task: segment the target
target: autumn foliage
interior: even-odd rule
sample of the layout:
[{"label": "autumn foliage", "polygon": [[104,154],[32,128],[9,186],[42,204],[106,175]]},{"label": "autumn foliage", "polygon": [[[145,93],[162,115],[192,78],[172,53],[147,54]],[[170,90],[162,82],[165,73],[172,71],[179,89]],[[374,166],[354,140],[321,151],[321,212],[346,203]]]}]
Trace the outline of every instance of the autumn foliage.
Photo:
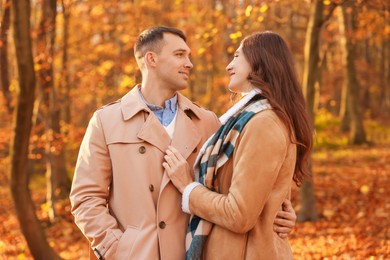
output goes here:
[{"label": "autumn foliage", "polygon": [[[321,149],[314,154],[315,192],[320,219],[316,222],[297,223],[290,239],[295,259],[388,259],[390,255],[390,192],[388,188],[390,184],[390,143],[366,147],[342,147]],[[88,259],[88,243],[74,224],[73,219],[69,212],[70,208],[69,200],[62,200],[56,206],[58,210],[59,218],[55,224],[50,224],[45,201],[45,190],[42,178],[34,178],[31,188],[38,215],[46,232],[50,245],[65,259]],[[1,170],[0,181],[0,198],[1,202],[0,215],[0,259],[30,259],[31,256],[19,228],[7,185],[8,179]],[[293,203],[295,210],[299,210],[298,190],[293,190]]]},{"label": "autumn foliage", "polygon": [[[163,0],[108,1],[48,0],[34,1],[22,0],[13,3],[29,3],[31,12],[29,31],[32,43],[33,68],[36,77],[32,133],[25,133],[29,135],[28,162],[29,189],[39,221],[49,244],[60,257],[66,259],[88,259],[88,243],[73,222],[67,194],[81,140],[91,114],[98,108],[121,97],[140,81],[140,75],[133,56],[133,45],[138,33],[151,26],[164,25],[178,27],[186,33],[192,53],[191,61],[194,65],[188,88],[183,93],[198,104],[220,115],[232,104],[232,98],[226,87],[228,80],[225,68],[243,38],[255,31],[273,30],[279,33],[288,43],[293,52],[299,77],[303,80],[306,67],[316,72],[313,76],[313,94],[311,111],[315,125],[315,147],[312,157],[312,168],[315,206],[320,220],[313,222],[297,223],[290,240],[296,259],[390,259],[390,24],[390,1],[372,0],[319,0],[305,1],[283,0],[248,1],[228,0]],[[0,259],[32,259],[32,254],[20,229],[24,223],[19,223],[10,190],[12,157],[11,140],[16,137],[14,121],[16,104],[20,99],[19,92],[22,81],[17,68],[18,38],[13,35],[11,0],[0,0],[0,119]],[[311,34],[319,36],[310,43],[307,36],[310,20],[316,18],[320,26]],[[297,213],[301,210],[302,193],[294,187],[292,201]],[[317,47],[317,63],[310,65],[305,46]],[[351,137],[357,126],[361,126],[360,141],[358,146]],[[317,17],[312,17],[311,9],[315,3],[320,4],[321,10]],[[50,169],[56,174],[55,181],[48,181]]]}]

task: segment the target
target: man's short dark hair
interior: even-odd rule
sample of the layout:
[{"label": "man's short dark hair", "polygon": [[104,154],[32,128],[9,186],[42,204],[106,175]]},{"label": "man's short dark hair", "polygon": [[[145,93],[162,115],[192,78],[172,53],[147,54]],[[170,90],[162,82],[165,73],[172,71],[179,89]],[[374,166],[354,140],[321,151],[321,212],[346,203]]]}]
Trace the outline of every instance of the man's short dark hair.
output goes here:
[{"label": "man's short dark hair", "polygon": [[160,26],[155,26],[157,27],[152,27],[142,32],[135,43],[134,48],[134,54],[137,59],[143,57],[147,51],[152,51],[158,53],[163,46],[163,39],[164,33],[168,33],[176,35],[186,41],[186,37],[182,31],[178,29],[172,27]]}]

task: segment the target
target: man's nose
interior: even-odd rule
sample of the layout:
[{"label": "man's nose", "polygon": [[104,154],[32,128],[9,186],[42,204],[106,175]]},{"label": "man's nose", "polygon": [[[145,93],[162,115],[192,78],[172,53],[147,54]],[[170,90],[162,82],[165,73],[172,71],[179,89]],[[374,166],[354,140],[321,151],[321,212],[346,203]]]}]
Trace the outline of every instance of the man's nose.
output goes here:
[{"label": "man's nose", "polygon": [[190,59],[188,58],[187,57],[187,61],[185,65],[185,68],[192,69],[193,67],[193,65]]}]

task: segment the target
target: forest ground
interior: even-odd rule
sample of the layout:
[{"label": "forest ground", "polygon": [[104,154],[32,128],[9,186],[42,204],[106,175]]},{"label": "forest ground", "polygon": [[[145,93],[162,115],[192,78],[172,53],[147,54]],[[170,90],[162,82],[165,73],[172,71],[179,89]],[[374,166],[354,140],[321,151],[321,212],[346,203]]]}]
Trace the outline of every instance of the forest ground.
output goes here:
[{"label": "forest ground", "polygon": [[[296,259],[390,259],[390,145],[387,141],[381,144],[360,146],[345,146],[339,147],[329,146],[316,149],[313,155],[313,166],[316,202],[316,207],[319,213],[319,221],[313,222],[297,223],[293,232],[290,236],[290,242]],[[63,259],[88,259],[88,244],[73,222],[73,218],[69,212],[70,208],[69,201],[65,200],[59,202],[56,207],[58,215],[57,223],[50,224],[45,203],[45,186],[43,177],[33,177],[31,183],[32,196],[37,210],[38,216],[46,230],[46,234],[50,244]],[[0,259],[32,259],[25,241],[20,231],[9,189],[9,178],[5,172],[4,163],[0,168]],[[294,188],[292,194],[292,201],[297,212],[299,209],[299,189]]]}]

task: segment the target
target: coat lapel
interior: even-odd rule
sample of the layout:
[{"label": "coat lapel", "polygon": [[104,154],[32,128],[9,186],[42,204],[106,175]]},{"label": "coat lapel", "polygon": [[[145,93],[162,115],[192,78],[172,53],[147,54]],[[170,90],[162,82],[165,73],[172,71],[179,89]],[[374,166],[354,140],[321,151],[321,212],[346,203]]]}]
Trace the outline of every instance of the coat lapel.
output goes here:
[{"label": "coat lapel", "polygon": [[171,145],[177,149],[181,153],[183,157],[187,159],[188,157],[198,145],[201,139],[201,137],[195,125],[189,117],[182,110],[178,109],[178,115],[174,134]]},{"label": "coat lapel", "polygon": [[139,85],[137,85],[127,94],[122,98],[122,111],[124,120],[127,120],[133,117],[140,112],[144,114],[146,118],[137,135],[138,138],[143,140],[158,148],[160,150],[165,153],[166,150],[171,141],[169,136],[164,128],[158,119],[148,107],[142,99],[139,93]]},{"label": "coat lapel", "polygon": [[171,141],[171,140],[168,134],[164,128],[155,115],[151,112],[148,116],[145,122],[140,130],[137,135],[137,137],[149,143],[158,148],[161,152],[165,153],[165,152],[169,145]]},{"label": "coat lapel", "polygon": [[[197,130],[196,126],[183,110],[178,109],[177,113],[178,113],[176,121],[175,130],[171,144],[174,147],[180,152],[182,156],[186,159],[190,156],[201,140],[201,136]],[[160,194],[164,188],[170,180],[165,170],[164,173],[160,189]]]}]

